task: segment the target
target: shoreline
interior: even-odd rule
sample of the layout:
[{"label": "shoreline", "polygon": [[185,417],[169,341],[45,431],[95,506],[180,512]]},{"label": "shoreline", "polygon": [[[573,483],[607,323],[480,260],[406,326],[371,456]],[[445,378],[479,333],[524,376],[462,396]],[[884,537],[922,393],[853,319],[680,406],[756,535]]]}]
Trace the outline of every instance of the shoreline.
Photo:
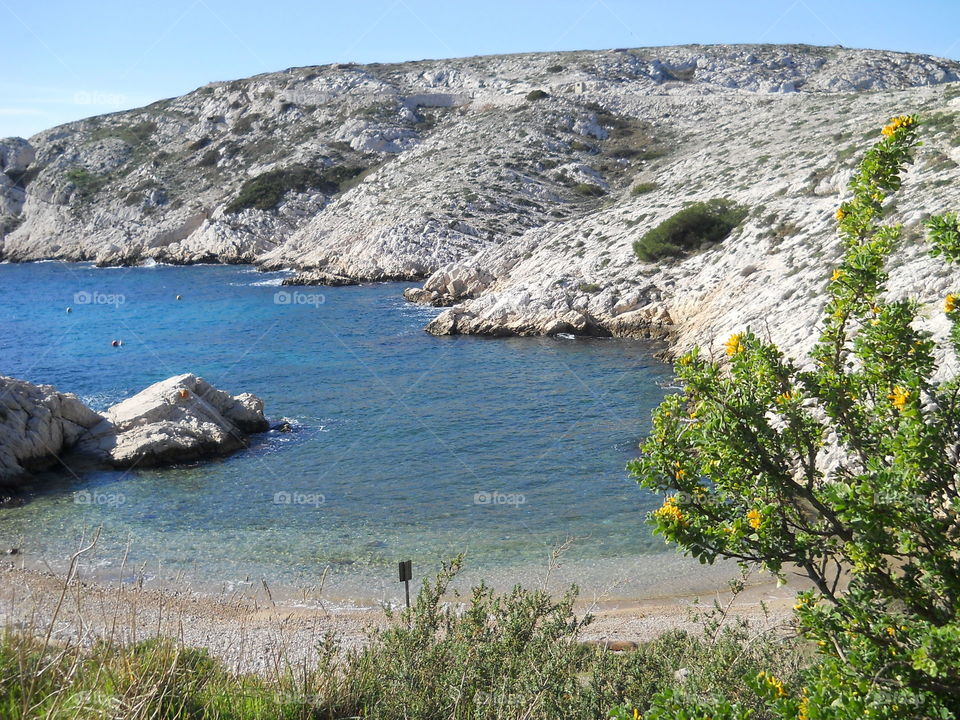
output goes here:
[{"label": "shoreline", "polygon": [[[315,662],[316,648],[329,632],[335,635],[342,651],[358,650],[368,642],[369,632],[391,624],[382,608],[346,605],[319,594],[296,602],[264,585],[226,593],[204,593],[192,588],[158,588],[129,583],[107,584],[90,579],[82,571],[67,585],[64,575],[29,567],[10,559],[0,571],[0,622],[7,630],[43,634],[53,622],[51,642],[79,644],[87,648],[100,639],[128,645],[160,634],[186,646],[205,648],[233,672],[268,675],[283,666]],[[581,642],[625,650],[674,630],[697,632],[703,628],[691,618],[691,613],[710,610],[715,597],[724,606],[732,601],[728,590],[701,594],[702,602],[690,594],[662,595],[631,600],[578,598],[575,611],[579,618],[589,612],[595,618],[581,634]],[[790,585],[779,588],[772,580],[749,584],[730,605],[727,622],[745,618],[759,632],[789,633],[793,598],[799,586]],[[450,597],[451,602],[462,602],[470,597],[461,591],[460,598]]]}]

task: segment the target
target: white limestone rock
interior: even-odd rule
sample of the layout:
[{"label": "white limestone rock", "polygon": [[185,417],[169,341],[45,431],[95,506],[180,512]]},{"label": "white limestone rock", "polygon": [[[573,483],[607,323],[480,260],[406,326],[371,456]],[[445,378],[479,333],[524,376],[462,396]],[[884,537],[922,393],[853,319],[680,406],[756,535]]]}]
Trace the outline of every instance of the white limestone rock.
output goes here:
[{"label": "white limestone rock", "polygon": [[60,463],[64,453],[72,447],[83,433],[101,421],[101,417],[87,407],[74,395],[60,392],[50,385],[35,385],[25,381],[7,377],[0,377],[0,484],[12,484],[30,472],[42,470]]},{"label": "white limestone rock", "polygon": [[73,454],[78,458],[91,459],[119,467],[141,467],[191,461],[206,457],[230,453],[245,446],[248,434],[266,430],[269,426],[263,414],[263,402],[249,392],[235,397],[213,387],[203,379],[185,373],[154,384],[132,397],[106,410],[102,421],[88,431],[77,443]]}]

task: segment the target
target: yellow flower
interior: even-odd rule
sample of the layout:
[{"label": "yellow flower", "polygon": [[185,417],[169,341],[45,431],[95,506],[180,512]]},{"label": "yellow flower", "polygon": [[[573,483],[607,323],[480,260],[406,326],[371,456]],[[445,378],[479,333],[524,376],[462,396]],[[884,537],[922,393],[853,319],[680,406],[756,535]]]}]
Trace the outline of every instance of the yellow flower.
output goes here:
[{"label": "yellow flower", "polygon": [[808,708],[809,698],[805,696],[801,698],[798,708],[798,720],[809,720]]},{"label": "yellow flower", "polygon": [[743,333],[738,333],[730,336],[730,338],[726,341],[725,346],[727,354],[731,356],[741,352],[744,350],[743,339]]},{"label": "yellow flower", "polygon": [[760,671],[757,676],[757,679],[765,682],[767,686],[775,690],[778,697],[785,697],[786,692],[781,681],[775,676],[771,674],[768,674],[764,671]]},{"label": "yellow flower", "polygon": [[886,633],[891,637],[895,635],[895,629],[892,627],[887,627],[886,629]]},{"label": "yellow flower", "polygon": [[675,497],[668,497],[660,508],[654,512],[654,516],[659,519],[676,523],[681,525],[685,524],[685,519],[681,510],[676,505],[676,501]]},{"label": "yellow flower", "polygon": [[747,514],[747,518],[752,529],[757,529],[760,527],[762,520],[762,516],[760,512],[755,509],[751,509]]},{"label": "yellow flower", "polygon": [[799,610],[811,602],[811,598],[802,595],[797,598],[797,602],[794,606],[794,610]]},{"label": "yellow flower", "polygon": [[896,386],[888,397],[892,402],[894,406],[897,410],[902,411],[906,405],[910,396],[910,392],[901,387]]},{"label": "yellow flower", "polygon": [[836,210],[835,217],[838,222],[842,222],[847,215],[847,211],[842,207],[841,207]]},{"label": "yellow flower", "polygon": [[841,269],[834,269],[832,276],[832,280],[837,281],[845,276],[845,272]]},{"label": "yellow flower", "polygon": [[945,312],[949,313],[959,308],[960,308],[960,296],[951,293],[946,296],[944,305],[945,309]]},{"label": "yellow flower", "polygon": [[633,720],[641,720],[641,716],[638,709],[634,707],[633,714]]},{"label": "yellow flower", "polygon": [[915,120],[911,116],[902,115],[890,119],[889,124],[884,127],[881,132],[886,137],[892,137],[898,129],[911,127],[915,124]]},{"label": "yellow flower", "polygon": [[775,403],[780,404],[784,404],[790,401],[793,397],[791,392],[789,391],[783,393],[775,398]]}]

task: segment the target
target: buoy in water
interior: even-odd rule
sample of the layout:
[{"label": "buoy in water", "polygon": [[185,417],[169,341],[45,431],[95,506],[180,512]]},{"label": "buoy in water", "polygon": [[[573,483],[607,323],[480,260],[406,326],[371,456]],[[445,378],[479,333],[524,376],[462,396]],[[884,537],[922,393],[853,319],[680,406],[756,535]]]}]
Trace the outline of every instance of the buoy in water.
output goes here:
[{"label": "buoy in water", "polygon": [[114,347],[121,347],[122,345],[122,340],[113,340],[111,344],[113,348]]},{"label": "buoy in water", "polygon": [[178,301],[182,299],[182,296],[178,294],[177,296],[176,294],[176,300],[178,300]]},{"label": "buoy in water", "polygon": [[72,311],[72,307],[67,306],[65,310],[66,310],[66,313],[71,313]]}]

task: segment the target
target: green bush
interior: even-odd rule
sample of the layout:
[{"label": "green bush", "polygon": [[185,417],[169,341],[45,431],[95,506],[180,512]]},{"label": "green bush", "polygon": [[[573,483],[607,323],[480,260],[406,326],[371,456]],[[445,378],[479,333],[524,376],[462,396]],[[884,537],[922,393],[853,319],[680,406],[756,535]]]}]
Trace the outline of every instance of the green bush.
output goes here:
[{"label": "green bush", "polygon": [[[845,256],[832,274],[819,337],[808,358],[794,360],[749,328],[726,342],[728,365],[695,350],[678,359],[676,373],[681,392],[668,397],[654,413],[653,431],[630,470],[645,488],[670,494],[649,519],[658,533],[704,563],[727,557],[759,565],[785,581],[788,568],[803,571],[815,589],[798,593],[794,619],[802,636],[818,649],[816,661],[795,683],[768,671],[752,680],[753,687],[777,718],[960,718],[960,509],[958,449],[960,445],[960,383],[953,360],[960,352],[960,294],[947,294],[942,309],[950,334],[940,347],[920,324],[921,306],[916,300],[886,294],[890,256],[900,240],[902,226],[884,223],[888,199],[901,188],[901,177],[918,144],[916,116],[893,117],[850,181],[850,197],[835,213]],[[930,218],[927,226],[932,255],[950,264],[960,263],[960,220],[954,213]],[[701,717],[701,706],[687,705],[663,695],[664,713],[645,717]],[[745,718],[745,707],[727,704],[709,713],[716,718]]]},{"label": "green bush", "polygon": [[641,261],[650,262],[665,258],[675,258],[708,245],[722,241],[744,220],[748,213],[746,209],[727,199],[718,198],[705,202],[698,202],[690,204],[648,232],[633,244],[634,253]]},{"label": "green bush", "polygon": [[643,183],[638,183],[631,188],[631,195],[636,196],[646,194],[657,189],[657,184],[653,182],[641,182]]},{"label": "green bush", "polygon": [[149,120],[132,125],[121,125],[98,128],[92,131],[91,139],[117,138],[121,140],[132,147],[136,148],[150,141],[153,134],[157,129],[157,124]]},{"label": "green bush", "polygon": [[108,183],[109,179],[107,176],[93,173],[81,167],[71,167],[64,174],[65,179],[76,187],[76,196],[81,200],[86,201],[90,200]]},{"label": "green bush", "polygon": [[539,89],[529,92],[526,96],[526,100],[532,102],[537,101],[548,98],[549,94],[545,91]]},{"label": "green bush", "polygon": [[244,135],[248,133],[252,130],[253,123],[260,120],[263,117],[258,113],[250,113],[238,119],[231,128],[231,133],[238,135]]},{"label": "green bush", "polygon": [[350,185],[350,181],[361,175],[366,168],[355,166],[335,166],[319,170],[300,165],[295,165],[288,168],[272,170],[246,181],[237,196],[226,208],[226,213],[236,213],[248,208],[267,210],[275,208],[281,201],[284,195],[291,190],[301,192],[312,189],[328,194],[336,194]]},{"label": "green bush", "polygon": [[201,167],[213,167],[217,165],[219,161],[220,155],[219,151],[215,149],[210,149],[198,160],[197,165]]},{"label": "green bush", "polygon": [[603,188],[598,185],[590,183],[578,183],[572,189],[579,195],[586,197],[599,197],[605,194]]}]

